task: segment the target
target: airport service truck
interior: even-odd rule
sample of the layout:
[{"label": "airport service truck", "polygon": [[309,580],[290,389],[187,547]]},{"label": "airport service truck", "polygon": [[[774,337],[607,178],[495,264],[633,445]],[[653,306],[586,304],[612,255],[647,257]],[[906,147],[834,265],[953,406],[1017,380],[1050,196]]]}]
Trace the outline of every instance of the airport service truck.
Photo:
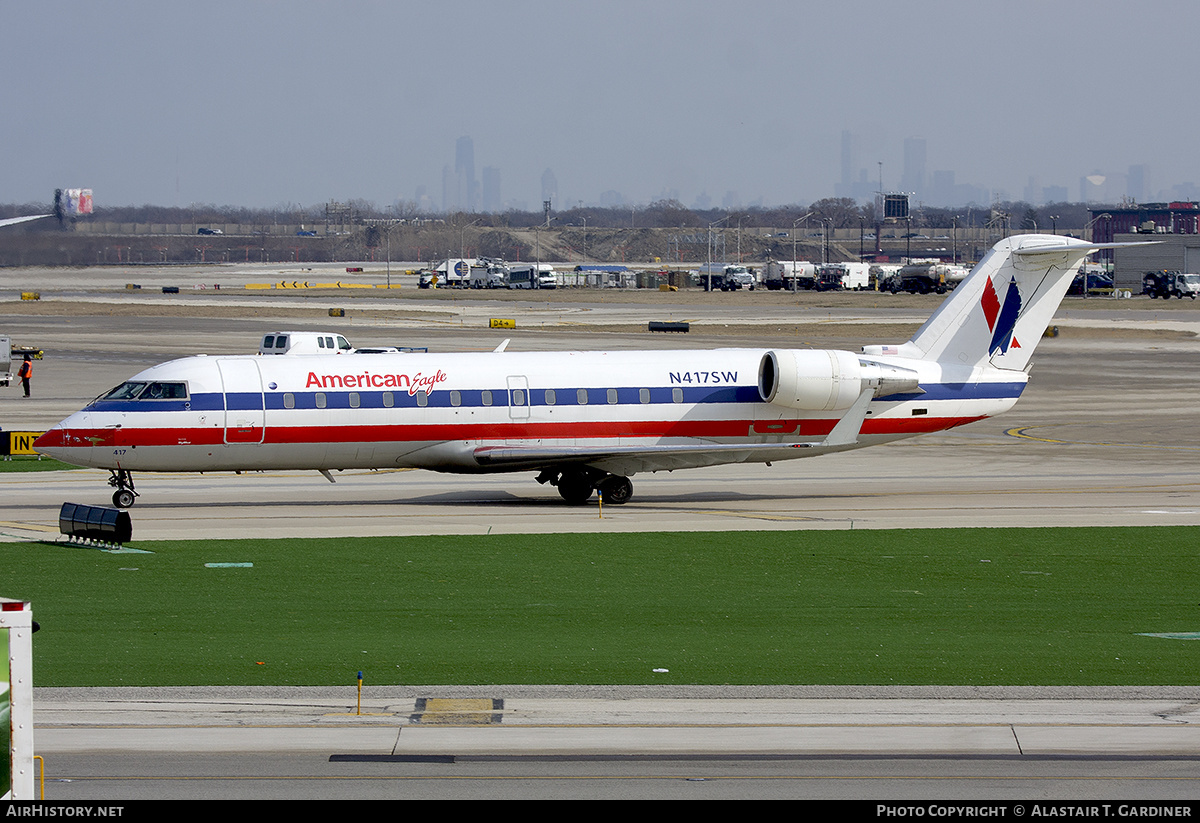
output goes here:
[{"label": "airport service truck", "polygon": [[485,259],[480,259],[470,269],[469,287],[473,289],[484,289],[505,288],[507,284],[508,270],[504,263],[495,260]]},{"label": "airport service truck", "polygon": [[1142,293],[1149,295],[1152,299],[1161,297],[1165,300],[1169,300],[1173,296],[1181,299],[1186,296],[1194,300],[1200,291],[1200,275],[1191,273],[1183,273],[1176,271],[1160,271],[1158,272],[1146,272],[1143,278],[1143,288]]},{"label": "airport service truck", "polygon": [[286,331],[265,334],[260,344],[258,355],[298,355],[337,354],[353,352],[353,347],[343,335],[335,333],[303,331]]},{"label": "airport service truck", "polygon": [[933,261],[912,262],[902,267],[899,271],[889,276],[881,285],[880,290],[890,292],[894,294],[902,291],[917,294],[926,294],[930,293],[943,294],[955,285],[957,276],[962,267],[951,266]]},{"label": "airport service truck", "polygon": [[824,264],[817,269],[815,279],[815,287],[818,291],[841,290],[864,290],[869,286],[870,265],[866,263],[838,263]]},{"label": "airport service truck", "polygon": [[435,268],[433,273],[437,278],[437,287],[442,288],[463,288],[469,285],[472,267],[476,264],[476,260],[463,258],[455,259],[451,258],[444,261]]},{"label": "airport service truck", "polygon": [[521,263],[507,264],[507,288],[512,289],[536,289],[557,288],[557,279],[553,267],[549,264]]},{"label": "airport service truck", "polygon": [[730,291],[742,289],[753,290],[756,284],[756,280],[752,271],[747,266],[718,263],[706,263],[701,265],[697,272],[700,285],[707,289],[726,291]]},{"label": "airport service truck", "polygon": [[766,266],[763,275],[763,284],[770,290],[780,290],[793,291],[803,289],[811,289],[815,288],[816,264],[805,261],[769,261]]}]

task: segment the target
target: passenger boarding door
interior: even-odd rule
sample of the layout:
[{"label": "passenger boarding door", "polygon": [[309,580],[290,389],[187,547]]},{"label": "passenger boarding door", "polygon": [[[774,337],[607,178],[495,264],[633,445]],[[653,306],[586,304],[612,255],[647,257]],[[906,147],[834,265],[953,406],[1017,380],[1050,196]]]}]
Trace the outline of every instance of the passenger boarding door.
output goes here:
[{"label": "passenger boarding door", "polygon": [[523,421],[528,420],[530,413],[530,403],[527,378],[523,376],[507,376],[507,382],[510,419]]},{"label": "passenger boarding door", "polygon": [[225,405],[225,426],[224,443],[229,444],[257,444],[263,442],[265,435],[265,409],[261,376],[257,359],[218,359],[218,364],[222,380]]}]

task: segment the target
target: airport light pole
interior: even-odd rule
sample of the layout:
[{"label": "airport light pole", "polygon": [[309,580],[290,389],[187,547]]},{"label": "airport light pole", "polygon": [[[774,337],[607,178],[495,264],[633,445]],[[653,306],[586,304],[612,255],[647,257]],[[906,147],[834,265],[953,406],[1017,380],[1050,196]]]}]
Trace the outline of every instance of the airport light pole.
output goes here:
[{"label": "airport light pole", "polygon": [[[1109,213],[1103,212],[1085,224],[1081,235],[1088,236],[1089,230],[1093,230],[1094,224],[1101,220],[1111,220],[1113,216]],[[1088,290],[1087,273],[1085,268],[1084,275],[1083,292],[1083,296],[1086,300],[1088,296]],[[1093,231],[1092,241],[1095,240]],[[1112,240],[1110,235],[1107,239]]]},{"label": "airport light pole", "polygon": [[815,213],[811,211],[792,223],[793,246],[793,263],[792,276],[793,286],[792,290],[795,295],[798,291],[798,274],[796,269],[797,259],[797,253],[796,232],[797,226],[801,225],[810,217]]},{"label": "airport light pole", "polygon": [[704,290],[711,293],[713,289],[713,229],[719,226],[734,215],[727,215],[708,224],[708,269],[704,274]]},{"label": "airport light pole", "polygon": [[953,265],[957,265],[957,222],[961,217],[956,215],[952,217],[952,261]]},{"label": "airport light pole", "polygon": [[[540,231],[543,227],[541,224],[533,226],[535,230],[536,260],[538,266],[538,270],[540,273]],[[545,224],[545,228],[549,228],[550,221],[558,218],[555,217],[548,217]]]},{"label": "airport light pole", "polygon": [[477,219],[461,227],[460,232],[460,260],[465,258],[465,229],[478,223],[480,219]]},{"label": "airport light pole", "polygon": [[386,279],[387,287],[389,290],[391,286],[390,275],[390,233],[393,227],[399,223],[399,219],[392,218],[388,219],[380,219],[367,221],[372,225],[383,228],[385,232],[386,248]]}]

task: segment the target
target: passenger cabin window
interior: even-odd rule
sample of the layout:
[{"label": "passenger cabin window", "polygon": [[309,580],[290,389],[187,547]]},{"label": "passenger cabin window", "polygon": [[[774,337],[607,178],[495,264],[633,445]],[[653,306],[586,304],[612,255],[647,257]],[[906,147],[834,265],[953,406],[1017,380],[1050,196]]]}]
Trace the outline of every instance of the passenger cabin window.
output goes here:
[{"label": "passenger cabin window", "polygon": [[546,405],[556,405],[556,393],[554,389],[549,389],[545,391],[545,401]]},{"label": "passenger cabin window", "polygon": [[450,401],[452,406],[457,407],[461,406],[461,392],[458,390],[451,390],[450,395]]},{"label": "passenger cabin window", "polygon": [[683,403],[683,392],[682,388],[678,387],[674,387],[672,390],[672,401],[675,403]]},{"label": "passenger cabin window", "polygon": [[587,389],[581,388],[577,390],[577,403],[580,405],[586,405],[588,402],[588,398]]},{"label": "passenger cabin window", "polygon": [[359,408],[361,404],[360,399],[360,394],[356,392],[351,392],[349,395],[349,404],[351,408]]},{"label": "passenger cabin window", "polygon": [[618,393],[615,388],[611,388],[607,390],[607,402],[610,404],[617,404],[618,400]]},{"label": "passenger cabin window", "polygon": [[420,407],[426,407],[428,404],[428,396],[427,392],[423,390],[419,390],[416,394],[417,405]]},{"label": "passenger cabin window", "polygon": [[512,404],[515,406],[521,406],[525,405],[525,392],[520,389],[514,389],[512,392]]},{"label": "passenger cabin window", "polygon": [[283,405],[285,409],[295,409],[295,397],[293,393],[285,393],[283,396]]},{"label": "passenger cabin window", "polygon": [[317,408],[322,409],[326,408],[327,402],[326,394],[322,392],[315,393],[315,404]]},{"label": "passenger cabin window", "polygon": [[481,401],[483,406],[491,406],[493,403],[492,393],[491,390],[483,390],[481,394]]},{"label": "passenger cabin window", "polygon": [[650,390],[647,388],[640,388],[639,391],[639,399],[640,403],[645,404],[650,403]]},{"label": "passenger cabin window", "polygon": [[383,403],[384,407],[389,408],[394,407],[394,394],[391,392],[385,392],[383,395]]}]

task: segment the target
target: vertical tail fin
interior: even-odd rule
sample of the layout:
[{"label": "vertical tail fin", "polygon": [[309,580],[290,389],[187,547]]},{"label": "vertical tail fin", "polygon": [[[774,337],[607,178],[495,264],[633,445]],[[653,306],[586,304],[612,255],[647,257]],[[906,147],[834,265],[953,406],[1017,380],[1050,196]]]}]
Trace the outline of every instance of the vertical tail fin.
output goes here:
[{"label": "vertical tail fin", "polygon": [[902,349],[902,353],[947,364],[972,367],[988,364],[1001,369],[1024,370],[1085,256],[1103,245],[1059,236],[1019,235],[998,242]]}]

